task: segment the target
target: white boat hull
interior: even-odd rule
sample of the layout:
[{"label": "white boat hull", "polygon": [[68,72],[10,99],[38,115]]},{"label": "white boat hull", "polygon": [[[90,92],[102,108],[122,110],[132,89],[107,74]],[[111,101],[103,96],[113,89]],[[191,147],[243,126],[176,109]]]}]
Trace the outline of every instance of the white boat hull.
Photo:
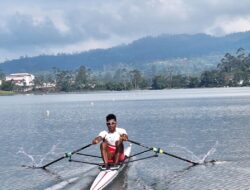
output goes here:
[{"label": "white boat hull", "polygon": [[[124,168],[126,165],[127,164],[122,164],[124,165],[119,166],[116,168],[111,168],[107,170],[104,170],[100,171],[100,172],[95,179],[90,189],[91,190],[102,190],[104,188],[114,180],[117,176]],[[131,144],[125,149],[124,153],[126,157],[130,156],[131,150],[132,145]]]}]

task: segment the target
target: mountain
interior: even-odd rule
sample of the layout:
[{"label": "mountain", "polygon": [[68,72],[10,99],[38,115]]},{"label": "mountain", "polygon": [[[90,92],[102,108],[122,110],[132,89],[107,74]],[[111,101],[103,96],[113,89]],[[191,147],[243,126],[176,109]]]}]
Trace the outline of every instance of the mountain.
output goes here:
[{"label": "mountain", "polygon": [[75,54],[42,55],[34,57],[24,57],[14,60],[6,61],[0,65],[0,69],[7,73],[16,72],[37,72],[50,70],[54,67],[61,69],[73,70],[77,68],[81,65],[83,65],[94,70],[103,69],[105,65],[112,65],[121,64],[132,65],[136,67],[139,67],[152,62],[171,59],[182,58],[188,58],[206,56],[216,54],[221,54],[223,55],[228,52],[235,52],[239,47],[249,50],[250,48],[250,32],[243,32],[239,33],[235,33],[220,37],[216,37],[204,34],[199,34],[189,35],[185,34],[173,35],[162,35],[155,37],[144,37],[126,45],[122,45],[107,49],[98,49]]}]

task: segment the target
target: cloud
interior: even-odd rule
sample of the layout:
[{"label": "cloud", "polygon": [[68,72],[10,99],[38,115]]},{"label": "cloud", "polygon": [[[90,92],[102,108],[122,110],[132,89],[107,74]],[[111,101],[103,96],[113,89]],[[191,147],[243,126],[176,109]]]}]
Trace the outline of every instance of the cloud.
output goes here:
[{"label": "cloud", "polygon": [[0,32],[0,41],[1,47],[5,47],[9,48],[14,47],[37,46],[39,45],[43,46],[46,45],[50,45],[54,43],[63,43],[63,42],[67,43],[63,37],[63,33],[58,29],[57,28],[49,18],[43,18],[43,19],[39,21],[33,18],[29,15],[24,15],[17,13],[7,20],[6,24],[5,25],[4,32]]},{"label": "cloud", "polygon": [[229,17],[224,17],[216,19],[214,23],[208,28],[207,27],[206,33],[211,34],[221,35],[233,33],[237,32],[241,32],[250,31],[250,16],[248,17],[237,17],[233,18]]},{"label": "cloud", "polygon": [[[159,35],[165,33],[175,34],[186,33],[192,34],[197,33],[206,33],[214,35],[224,35],[229,33],[249,30],[250,16],[250,4],[249,0],[242,0],[238,3],[233,0],[171,0],[122,0],[118,1],[114,0],[76,0],[72,1],[68,0],[55,0],[51,1],[47,0],[25,0],[21,1],[15,0],[8,0],[10,1],[0,2],[0,6],[5,8],[0,13],[0,49],[5,50],[0,52],[0,60],[4,60],[6,55],[36,55],[42,53],[70,52],[79,51],[95,48],[104,48],[124,43],[128,43],[141,37],[152,35]],[[5,53],[15,51],[15,53]]]}]

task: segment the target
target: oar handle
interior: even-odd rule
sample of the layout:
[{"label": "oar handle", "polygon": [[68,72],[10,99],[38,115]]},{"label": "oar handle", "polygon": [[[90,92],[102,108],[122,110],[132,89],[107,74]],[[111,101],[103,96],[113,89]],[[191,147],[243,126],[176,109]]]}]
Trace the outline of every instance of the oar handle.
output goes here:
[{"label": "oar handle", "polygon": [[141,144],[137,142],[133,141],[129,139],[126,141],[133,143],[133,144],[137,144],[137,145],[141,146]]}]

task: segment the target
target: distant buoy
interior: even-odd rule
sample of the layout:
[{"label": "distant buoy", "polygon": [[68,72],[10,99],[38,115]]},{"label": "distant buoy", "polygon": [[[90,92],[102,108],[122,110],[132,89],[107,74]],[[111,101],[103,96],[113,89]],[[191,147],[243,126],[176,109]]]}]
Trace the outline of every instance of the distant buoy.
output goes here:
[{"label": "distant buoy", "polygon": [[50,111],[48,109],[46,112],[47,117],[49,117],[50,113]]}]

